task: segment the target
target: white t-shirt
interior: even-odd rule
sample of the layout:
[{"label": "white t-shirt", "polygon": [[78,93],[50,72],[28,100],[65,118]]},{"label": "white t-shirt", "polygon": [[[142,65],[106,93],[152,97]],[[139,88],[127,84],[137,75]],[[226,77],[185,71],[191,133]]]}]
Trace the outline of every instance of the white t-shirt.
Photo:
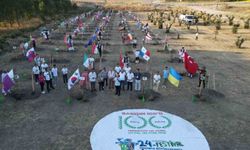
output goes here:
[{"label": "white t-shirt", "polygon": [[95,82],[96,80],[97,75],[96,74],[95,72],[90,72],[88,76],[89,76],[89,81],[91,82]]},{"label": "white t-shirt", "polygon": [[126,81],[125,80],[126,73],[125,72],[121,72],[119,73],[120,77],[119,79],[122,81]]},{"label": "white t-shirt", "polygon": [[117,77],[114,78],[115,86],[120,86],[121,83],[120,82],[119,78]]},{"label": "white t-shirt", "polygon": [[58,69],[53,67],[51,70],[53,76],[56,77],[58,76]]},{"label": "white t-shirt", "polygon": [[115,77],[115,73],[112,69],[112,71],[108,71],[108,78],[112,79],[113,78]]},{"label": "white t-shirt", "polygon": [[45,69],[49,67],[48,66],[46,63],[42,63],[44,64],[41,64],[41,71],[44,72],[45,72]]},{"label": "white t-shirt", "polygon": [[63,75],[68,74],[68,69],[66,68],[62,68],[62,73]]},{"label": "white t-shirt", "polygon": [[127,81],[129,82],[133,82],[134,77],[134,73],[130,72],[128,72],[127,75]]},{"label": "white t-shirt", "polygon": [[32,69],[33,74],[39,74],[40,72],[39,67],[38,66],[34,66]]},{"label": "white t-shirt", "polygon": [[50,79],[50,73],[48,72],[44,72],[44,76],[46,81],[49,81]]},{"label": "white t-shirt", "polygon": [[125,72],[128,73],[129,73],[129,72],[131,69],[131,67],[124,67]]},{"label": "white t-shirt", "polygon": [[161,78],[161,76],[157,74],[155,74],[154,77],[154,83],[159,83]]},{"label": "white t-shirt", "polygon": [[115,69],[115,70],[117,73],[121,71],[121,67],[120,66],[116,66]]}]

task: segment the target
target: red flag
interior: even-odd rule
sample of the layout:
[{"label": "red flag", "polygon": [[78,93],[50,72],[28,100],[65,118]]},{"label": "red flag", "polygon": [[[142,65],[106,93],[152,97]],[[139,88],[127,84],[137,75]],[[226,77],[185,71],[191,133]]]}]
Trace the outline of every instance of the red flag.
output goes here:
[{"label": "red flag", "polygon": [[187,71],[189,73],[193,75],[197,72],[198,68],[198,65],[191,56],[190,57],[186,51],[184,54],[184,62],[185,68]]},{"label": "red flag", "polygon": [[124,66],[123,60],[122,51],[120,49],[120,67],[123,68]]}]

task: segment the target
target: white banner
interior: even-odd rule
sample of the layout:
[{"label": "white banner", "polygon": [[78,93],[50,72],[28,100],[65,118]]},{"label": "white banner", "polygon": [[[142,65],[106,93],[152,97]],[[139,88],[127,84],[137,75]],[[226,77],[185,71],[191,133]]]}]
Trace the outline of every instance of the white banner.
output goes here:
[{"label": "white banner", "polygon": [[90,139],[92,150],[210,150],[208,143],[206,139],[203,135],[197,128],[187,121],[177,116],[167,113],[155,110],[141,109],[133,109],[129,110],[124,110],[112,113],[106,116],[99,121],[94,127],[91,134]]}]

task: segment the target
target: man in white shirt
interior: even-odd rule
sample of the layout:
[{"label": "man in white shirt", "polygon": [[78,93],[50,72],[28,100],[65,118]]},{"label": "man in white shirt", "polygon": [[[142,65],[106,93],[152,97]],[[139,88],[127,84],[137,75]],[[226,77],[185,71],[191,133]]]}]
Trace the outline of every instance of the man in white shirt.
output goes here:
[{"label": "man in white shirt", "polygon": [[130,72],[131,70],[131,68],[129,64],[128,64],[126,65],[125,65],[123,69],[125,70],[126,74]]},{"label": "man in white shirt", "polygon": [[96,91],[95,87],[97,75],[95,71],[94,70],[93,68],[91,71],[90,70],[88,77],[89,75],[89,79],[91,86],[91,92],[92,92]]},{"label": "man in white shirt", "polygon": [[54,64],[52,69],[51,69],[53,80],[54,78],[54,85],[56,86],[58,78],[58,70],[55,64]]},{"label": "man in white shirt", "polygon": [[118,73],[121,71],[121,67],[120,67],[119,63],[118,63],[114,70],[115,70],[117,74]]},{"label": "man in white shirt", "polygon": [[66,65],[64,65],[61,71],[62,71],[63,79],[64,84],[67,84],[68,82],[68,67],[67,69]]},{"label": "man in white shirt", "polygon": [[89,65],[90,63],[89,68],[90,70],[94,68],[94,65],[95,59],[90,55],[88,59],[89,61]]},{"label": "man in white shirt", "polygon": [[114,85],[115,71],[111,69],[108,71],[108,77],[109,83],[108,86],[109,84],[109,89],[114,89]]},{"label": "man in white shirt", "polygon": [[159,70],[155,75],[154,73],[153,80],[154,87],[153,85],[153,90],[158,91],[158,90],[160,83],[161,77],[159,73]]},{"label": "man in white shirt", "polygon": [[133,84],[134,78],[134,74],[133,71],[132,73],[130,69],[129,71],[126,75],[127,79],[127,90],[131,89],[129,90],[132,91]]},{"label": "man in white shirt", "polygon": [[40,72],[39,68],[37,64],[35,64],[32,69],[33,74],[35,79],[36,84],[38,84],[38,77],[40,73]]},{"label": "man in white shirt", "polygon": [[50,91],[50,80],[51,78],[49,70],[48,72],[46,68],[43,74],[45,78],[47,90],[49,94]]},{"label": "man in white shirt", "polygon": [[41,72],[45,73],[44,72],[46,71],[44,70],[48,68],[48,64],[47,64],[43,61],[41,65]]},{"label": "man in white shirt", "polygon": [[126,72],[122,69],[120,73],[119,74],[120,77],[119,78],[121,86],[121,87],[123,90],[124,92],[125,88],[125,82],[126,76]]}]

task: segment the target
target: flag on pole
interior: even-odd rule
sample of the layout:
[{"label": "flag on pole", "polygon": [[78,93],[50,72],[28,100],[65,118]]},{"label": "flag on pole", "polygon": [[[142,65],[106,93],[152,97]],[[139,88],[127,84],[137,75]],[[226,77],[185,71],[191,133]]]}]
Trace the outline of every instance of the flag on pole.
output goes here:
[{"label": "flag on pole", "polygon": [[89,59],[87,53],[84,53],[83,62],[83,66],[87,68],[89,67],[90,63],[89,64]]},{"label": "flag on pole", "polygon": [[147,41],[148,39],[149,41],[152,40],[152,36],[148,33],[150,32],[148,32],[145,37]]},{"label": "flag on pole", "polygon": [[142,49],[140,51],[139,56],[146,60],[147,61],[149,61],[150,57],[150,51],[148,50],[144,47],[142,47]]},{"label": "flag on pole", "polygon": [[94,54],[98,54],[98,51],[97,46],[94,42],[92,45],[91,53]]},{"label": "flag on pole", "polygon": [[184,54],[184,64],[185,68],[187,71],[189,73],[193,75],[197,72],[198,68],[198,65],[191,56],[190,57],[186,51]]},{"label": "flag on pole", "polygon": [[7,73],[5,77],[3,79],[3,83],[4,89],[3,87],[4,92],[7,92],[5,93],[9,92],[9,91],[12,87],[14,84],[14,79],[13,81],[14,77],[14,75],[13,68],[11,71]]},{"label": "flag on pole", "polygon": [[68,90],[70,90],[80,79],[80,73],[78,68],[69,79],[68,82]]},{"label": "flag on pole", "polygon": [[120,51],[120,55],[119,62],[121,68],[125,67],[124,66],[123,58],[121,49]]},{"label": "flag on pole", "polygon": [[170,83],[177,87],[179,86],[179,83],[181,79],[182,81],[182,77],[183,76],[179,75],[179,73],[175,71],[175,69],[171,67],[169,71],[169,74],[168,79]]},{"label": "flag on pole", "polygon": [[35,49],[33,47],[27,51],[26,56],[27,57],[29,62],[32,62],[36,56],[35,51]]}]

